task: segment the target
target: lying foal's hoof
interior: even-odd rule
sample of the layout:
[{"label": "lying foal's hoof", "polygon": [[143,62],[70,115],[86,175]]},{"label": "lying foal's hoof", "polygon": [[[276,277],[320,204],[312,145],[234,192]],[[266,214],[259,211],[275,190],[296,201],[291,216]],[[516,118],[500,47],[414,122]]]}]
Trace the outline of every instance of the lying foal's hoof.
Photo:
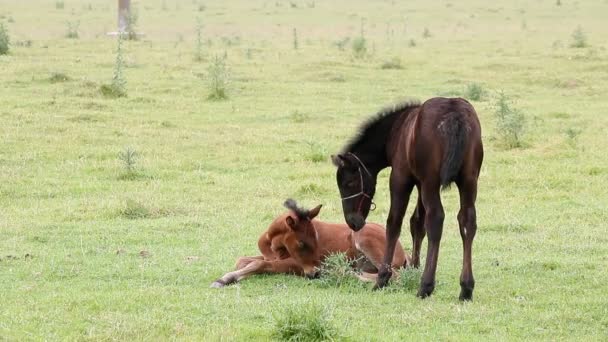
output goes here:
[{"label": "lying foal's hoof", "polygon": [[220,279],[219,279],[215,281],[210,285],[210,288],[221,288],[226,286],[228,284],[222,283],[224,282]]}]

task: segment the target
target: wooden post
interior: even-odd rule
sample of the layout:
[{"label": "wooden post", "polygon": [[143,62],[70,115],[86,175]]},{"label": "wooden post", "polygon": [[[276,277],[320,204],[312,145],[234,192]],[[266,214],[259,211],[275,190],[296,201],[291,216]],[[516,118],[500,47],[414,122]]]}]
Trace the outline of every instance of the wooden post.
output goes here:
[{"label": "wooden post", "polygon": [[130,12],[130,5],[131,1],[129,0],[119,0],[118,3],[118,32],[123,33],[128,31],[129,27],[129,22],[131,13]]}]

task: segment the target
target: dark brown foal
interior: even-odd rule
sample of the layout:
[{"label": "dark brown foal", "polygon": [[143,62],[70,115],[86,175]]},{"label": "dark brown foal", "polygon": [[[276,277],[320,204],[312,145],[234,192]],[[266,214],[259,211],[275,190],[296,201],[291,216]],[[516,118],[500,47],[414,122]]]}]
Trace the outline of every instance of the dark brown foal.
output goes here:
[{"label": "dark brown foal", "polygon": [[460,209],[458,217],[464,252],[460,283],[461,287],[460,300],[471,300],[475,283],[472,270],[471,254],[473,240],[477,230],[475,202],[477,191],[477,182],[483,158],[483,150],[480,125],[476,112],[469,102],[460,98],[433,98],[422,104],[405,103],[381,112],[378,116],[365,124],[357,137],[348,144],[342,153],[331,157],[337,168],[337,182],[341,194],[345,219],[350,228],[356,231],[363,227],[372,203],[378,172],[387,167],[392,167],[389,184],[391,204],[387,221],[385,258],[377,279],[376,288],[385,287],[392,274],[390,265],[411,193],[414,187],[418,188],[419,199],[410,221],[410,229],[413,241],[412,262],[414,267],[419,267],[421,242],[428,236],[428,246],[426,262],[418,295],[423,298],[429,296],[434,290],[436,269],[445,213],[441,202],[440,190],[455,182],[460,194]]}]

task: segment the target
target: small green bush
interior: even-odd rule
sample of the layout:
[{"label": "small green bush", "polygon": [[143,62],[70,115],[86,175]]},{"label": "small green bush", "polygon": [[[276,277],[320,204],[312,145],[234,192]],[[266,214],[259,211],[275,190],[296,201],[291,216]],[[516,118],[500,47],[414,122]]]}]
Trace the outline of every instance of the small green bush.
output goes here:
[{"label": "small green bush", "polygon": [[401,62],[401,59],[397,57],[395,57],[383,62],[383,64],[381,65],[381,69],[403,69]]},{"label": "small green bush", "polygon": [[338,337],[337,331],[332,324],[328,312],[322,307],[309,303],[289,307],[279,312],[273,314],[274,322],[273,337],[285,341],[312,341],[324,341],[333,340]]},{"label": "small green bush", "polygon": [[66,82],[71,80],[69,76],[64,73],[60,72],[53,72],[49,78],[49,82],[54,83]]},{"label": "small green bush", "polygon": [[8,54],[10,46],[10,41],[8,32],[6,28],[3,23],[0,23],[0,55],[3,55]]},{"label": "small green bush", "polygon": [[68,22],[70,21],[66,22],[67,27],[67,31],[65,37],[69,39],[78,39],[79,37],[78,29],[79,27],[79,23],[78,21],[74,22]]},{"label": "small green bush", "polygon": [[299,123],[305,122],[309,120],[310,118],[310,116],[308,114],[300,112],[301,111],[295,110],[290,114],[290,118],[292,122]]},{"label": "small green bush", "polygon": [[526,125],[526,119],[524,114],[519,110],[513,107],[512,101],[502,91],[498,95],[498,99],[495,106],[496,130],[501,140],[507,148],[514,148],[522,146],[522,137],[524,133]]},{"label": "small green bush", "polygon": [[321,145],[315,142],[311,142],[309,143],[308,143],[310,147],[310,151],[308,155],[307,154],[307,159],[315,163],[321,162],[325,160],[326,160],[328,154],[324,147]]},{"label": "small green bush", "polygon": [[565,133],[567,139],[567,143],[572,147],[575,148],[578,144],[578,138],[582,131],[583,130],[575,128],[569,127],[571,128],[566,129],[564,133]]},{"label": "small green bush", "polygon": [[126,81],[123,75],[124,64],[124,60],[122,46],[123,37],[119,34],[117,37],[117,46],[115,64],[113,76],[112,81],[110,85],[105,84],[100,87],[100,90],[103,95],[107,97],[111,97],[115,98],[127,96],[126,85]]},{"label": "small green bush", "polygon": [[56,1],[55,4],[55,8],[61,10],[65,8],[65,5],[63,1]]},{"label": "small green bush", "polygon": [[353,53],[356,58],[362,58],[366,56],[367,52],[367,42],[365,38],[361,36],[356,38],[352,41],[352,47]]},{"label": "small green bush", "polygon": [[484,90],[483,85],[476,83],[470,83],[472,84],[468,84],[464,95],[467,99],[475,101],[480,101],[484,99],[486,95],[486,91]]},{"label": "small green bush", "polygon": [[586,35],[580,26],[578,26],[572,34],[572,40],[573,40],[570,46],[574,48],[584,48],[588,46]]},{"label": "small green bush", "polygon": [[229,74],[228,69],[226,65],[226,57],[222,56],[216,55],[212,60],[208,68],[208,83],[209,93],[206,99],[216,101],[220,100],[224,100],[228,98]]}]

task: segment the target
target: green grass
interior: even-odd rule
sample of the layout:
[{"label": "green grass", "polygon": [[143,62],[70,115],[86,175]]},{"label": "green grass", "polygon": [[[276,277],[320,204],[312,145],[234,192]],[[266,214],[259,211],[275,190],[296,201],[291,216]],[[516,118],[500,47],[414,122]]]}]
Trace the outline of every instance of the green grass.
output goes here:
[{"label": "green grass", "polygon": [[[84,4],[66,1],[64,10],[55,9],[55,1],[3,1],[0,15],[15,21],[4,23],[10,35],[10,54],[0,56],[0,175],[0,340],[269,340],[275,333],[274,313],[310,302],[332,314],[326,319],[347,340],[604,340],[607,332],[608,180],[606,96],[608,92],[606,2],[504,2],[499,5],[484,1],[422,2],[316,1],[314,8],[298,1],[295,9],[284,1],[204,1],[205,11],[190,0],[140,2],[138,9],[138,31],[146,34],[137,41],[124,40],[123,76],[128,85],[128,97],[104,97],[99,88],[113,79],[117,41],[104,34],[116,28],[116,2],[92,0]],[[473,303],[458,303],[462,248],[456,218],[458,202],[456,188],[442,193],[446,215],[434,295],[423,301],[415,297],[416,286],[393,283],[387,291],[372,291],[367,287],[324,287],[312,280],[286,276],[258,276],[221,290],[207,288],[212,281],[231,269],[238,256],[257,254],[257,237],[283,209],[283,200],[294,195],[304,206],[323,204],[321,219],[338,223],[344,219],[329,154],[337,152],[371,113],[403,97],[425,99],[475,83],[482,84],[491,98],[473,103],[480,117],[486,154],[480,178],[477,212],[479,227],[473,250],[476,285]],[[496,127],[492,95],[502,89],[526,115],[527,126],[523,148],[503,149]],[[195,61],[196,20],[199,15],[204,23],[205,56],[226,55],[231,76],[228,100],[208,101],[207,71],[211,60]],[[385,222],[389,207],[388,170],[380,173],[371,222]],[[140,157],[135,166],[144,176],[121,178],[124,168],[116,153],[134,145]],[[351,39],[360,36],[362,17],[365,21],[366,58],[354,58]],[[569,47],[573,29],[582,25],[589,47]],[[79,39],[64,39],[66,20],[80,20]],[[399,56],[403,69],[381,70],[380,65],[393,56]],[[408,20],[405,34],[396,23],[390,42],[386,38],[386,22],[402,22]],[[411,242],[406,222],[400,240],[409,251]],[[69,76],[69,81],[49,81],[54,71]],[[293,50],[293,27],[297,27],[298,51]],[[412,195],[408,218],[417,197]],[[432,35],[422,39],[425,27]]]}]

